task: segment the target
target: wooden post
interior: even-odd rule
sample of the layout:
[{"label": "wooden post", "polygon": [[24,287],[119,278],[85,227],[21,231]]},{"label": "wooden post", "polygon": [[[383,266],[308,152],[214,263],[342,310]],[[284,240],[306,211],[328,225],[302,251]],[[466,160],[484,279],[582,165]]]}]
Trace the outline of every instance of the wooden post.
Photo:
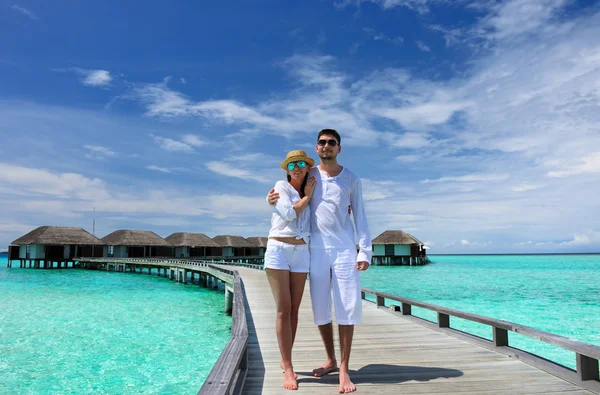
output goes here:
[{"label": "wooden post", "polygon": [[493,339],[494,345],[498,347],[503,346],[508,346],[509,342],[508,337],[508,332],[506,329],[496,328],[498,327],[493,327]]},{"label": "wooden post", "polygon": [[381,296],[377,295],[376,298],[377,307],[384,307],[385,305],[385,298]]},{"label": "wooden post", "polygon": [[446,328],[450,327],[450,316],[446,314],[440,313],[438,311],[438,327],[442,328]]},{"label": "wooden post", "polygon": [[579,380],[584,381],[592,380],[599,381],[599,365],[598,360],[578,353],[577,352],[576,357],[577,377],[578,375]]},{"label": "wooden post", "polygon": [[364,300],[366,299],[366,293],[363,291],[361,291],[361,299]]},{"label": "wooden post", "polygon": [[227,315],[232,315],[233,303],[233,289],[226,285],[225,290],[225,311]]},{"label": "wooden post", "polygon": [[402,302],[402,306],[401,311],[402,309],[402,315],[411,315],[411,305],[406,303]]}]

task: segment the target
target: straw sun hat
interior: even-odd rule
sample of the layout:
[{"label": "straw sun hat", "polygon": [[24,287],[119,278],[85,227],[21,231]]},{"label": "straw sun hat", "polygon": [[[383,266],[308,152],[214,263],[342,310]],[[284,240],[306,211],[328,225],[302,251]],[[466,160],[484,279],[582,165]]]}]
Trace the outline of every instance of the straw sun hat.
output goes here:
[{"label": "straw sun hat", "polygon": [[305,161],[311,168],[315,164],[314,160],[307,156],[306,152],[302,150],[295,150],[288,152],[284,161],[282,161],[280,165],[282,169],[287,171],[287,166],[290,162]]}]

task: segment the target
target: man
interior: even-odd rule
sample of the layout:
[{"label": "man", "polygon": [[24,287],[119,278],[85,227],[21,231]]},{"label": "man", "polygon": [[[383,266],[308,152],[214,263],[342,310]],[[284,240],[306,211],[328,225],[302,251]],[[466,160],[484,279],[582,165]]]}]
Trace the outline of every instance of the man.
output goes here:
[{"label": "man", "polygon": [[[331,294],[333,297],[340,338],[341,360],[339,367],[339,393],[355,392],[356,388],[349,376],[349,361],[354,329],[354,325],[360,323],[362,312],[362,304],[359,271],[367,270],[371,261],[372,253],[371,239],[364,210],[360,179],[346,168],[337,163],[337,156],[341,151],[341,138],[338,132],[332,129],[322,129],[318,135],[316,152],[320,158],[319,166],[311,169],[310,175],[315,177],[317,185],[310,203],[311,209],[311,220],[310,249],[311,253],[310,288],[314,321],[318,326],[327,354],[327,361],[320,367],[313,370],[313,376],[320,377],[338,369],[334,348],[332,321]],[[272,189],[268,196],[269,204],[274,205],[279,197]],[[359,239],[359,251],[357,255],[354,236],[355,228]],[[354,226],[350,217],[352,214],[354,219]]]}]

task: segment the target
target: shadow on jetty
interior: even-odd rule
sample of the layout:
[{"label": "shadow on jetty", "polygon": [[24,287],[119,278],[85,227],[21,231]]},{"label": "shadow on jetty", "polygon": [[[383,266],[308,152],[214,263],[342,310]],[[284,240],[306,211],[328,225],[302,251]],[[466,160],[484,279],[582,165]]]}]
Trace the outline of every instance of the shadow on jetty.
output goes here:
[{"label": "shadow on jetty", "polygon": [[[433,380],[440,378],[451,378],[463,376],[463,372],[459,370],[434,367],[408,366],[402,366],[383,364],[369,364],[358,370],[350,370],[350,377],[353,383],[357,385],[366,383],[375,384],[396,384],[408,381],[419,381],[423,382]],[[297,372],[299,376],[297,380],[298,384],[305,383],[339,384],[337,372],[318,378],[312,376],[312,372]]]}]

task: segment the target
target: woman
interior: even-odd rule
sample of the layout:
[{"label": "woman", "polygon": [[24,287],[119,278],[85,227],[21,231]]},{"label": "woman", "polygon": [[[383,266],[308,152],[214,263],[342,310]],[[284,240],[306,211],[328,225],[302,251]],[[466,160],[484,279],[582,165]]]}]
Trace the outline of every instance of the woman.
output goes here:
[{"label": "woman", "polygon": [[278,342],[282,358],[281,365],[284,371],[284,388],[295,391],[298,387],[292,363],[292,350],[298,322],[298,312],[310,266],[309,240],[310,228],[310,214],[309,201],[313,194],[316,183],[314,177],[308,178],[309,169],[316,163],[301,150],[288,152],[280,167],[287,172],[287,181],[278,181],[274,188],[280,197],[273,211],[265,258],[265,270],[275,301],[277,310],[276,327]]}]

